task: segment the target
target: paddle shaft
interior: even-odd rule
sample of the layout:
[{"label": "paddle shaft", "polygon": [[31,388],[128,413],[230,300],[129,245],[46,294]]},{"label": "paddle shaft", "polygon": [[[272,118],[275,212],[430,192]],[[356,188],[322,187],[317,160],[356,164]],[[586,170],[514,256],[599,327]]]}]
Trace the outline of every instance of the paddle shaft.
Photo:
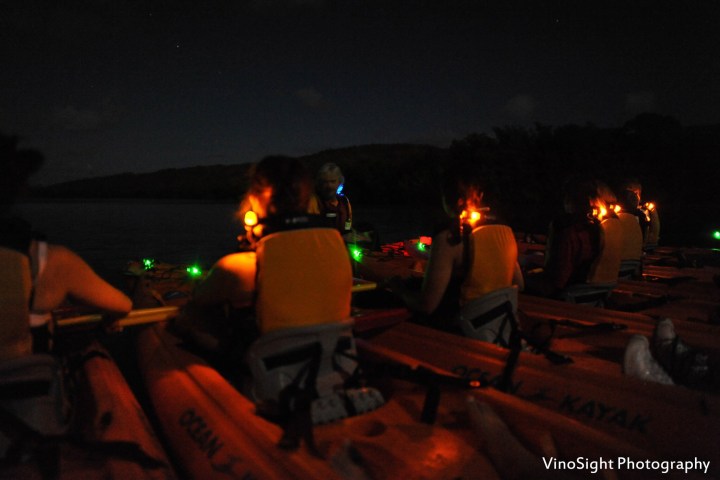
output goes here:
[{"label": "paddle shaft", "polygon": [[[115,326],[122,328],[130,326],[167,321],[177,316],[179,312],[179,307],[175,306],[166,306],[162,307],[133,310],[128,315],[113,322]],[[61,328],[66,327],[99,323],[103,321],[106,317],[100,313],[67,318],[58,320],[56,325]]]}]

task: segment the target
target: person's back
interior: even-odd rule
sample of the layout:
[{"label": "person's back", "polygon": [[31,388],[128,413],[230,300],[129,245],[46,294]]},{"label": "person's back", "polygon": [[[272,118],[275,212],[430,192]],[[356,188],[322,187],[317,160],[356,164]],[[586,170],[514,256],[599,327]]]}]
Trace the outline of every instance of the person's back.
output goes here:
[{"label": "person's back", "polygon": [[449,218],[448,225],[440,229],[432,238],[432,246],[420,293],[414,292],[397,279],[392,279],[390,288],[398,294],[412,311],[424,317],[428,317],[430,323],[436,323],[439,328],[450,328],[449,317],[458,313],[460,307],[493,291],[513,285],[523,288],[523,280],[517,260],[517,244],[510,228],[503,225],[485,224],[484,213],[488,208],[481,208],[483,193],[481,176],[472,165],[457,163],[449,166],[443,175],[442,190],[443,206]]},{"label": "person's back", "polygon": [[658,245],[660,233],[660,223],[657,205],[653,202],[643,202],[642,197],[642,184],[636,179],[626,179],[621,186],[622,193],[621,198],[626,198],[625,210],[637,216],[643,235],[643,249],[651,251]]},{"label": "person's back", "polygon": [[510,227],[503,225],[483,225],[474,229],[465,248],[469,248],[469,267],[461,286],[460,304],[466,303],[496,290],[511,286],[515,277],[518,251],[516,240]]},{"label": "person's back", "polygon": [[278,329],[336,322],[349,317],[352,285],[352,270],[345,244],[336,229],[311,228],[274,233],[262,238],[257,244],[257,284],[256,315],[260,333],[266,333]]},{"label": "person's back", "polygon": [[0,263],[3,273],[0,279],[0,313],[3,319],[0,331],[0,360],[18,357],[32,352],[32,342],[28,320],[32,286],[30,259],[28,254],[30,245],[30,238],[23,239],[22,227],[15,222],[4,222],[0,227]]},{"label": "person's back", "polygon": [[554,220],[549,227],[544,270],[547,284],[545,292],[549,294],[557,292],[569,285],[586,282],[592,266],[600,252],[601,232],[598,223],[588,219],[586,215],[570,214],[564,214]]},{"label": "person's back", "polygon": [[[322,219],[308,214],[307,210],[312,188],[312,182],[304,166],[299,160],[286,157],[267,157],[253,167],[250,186],[240,210],[246,221],[247,237],[254,250],[225,256],[216,263],[205,280],[196,287],[193,299],[179,325],[181,329],[190,325],[190,334],[203,341],[214,342],[207,348],[222,348],[219,341],[197,334],[198,328],[218,329],[218,319],[213,319],[214,326],[197,317],[207,316],[203,309],[228,304],[236,310],[250,309],[253,315],[237,320],[243,325],[232,325],[246,336],[254,336],[282,329],[342,321],[349,316],[352,281],[351,265],[348,253],[338,231],[327,226]],[[243,338],[239,340],[241,349],[251,343],[255,338]],[[232,350],[238,345],[227,345]]]},{"label": "person's back", "polygon": [[601,255],[603,231],[597,218],[593,215],[595,202],[599,195],[598,183],[595,181],[571,179],[564,184],[564,212],[553,219],[549,226],[545,254],[545,263],[542,271],[529,273],[526,277],[527,291],[532,294],[549,297],[561,297],[564,290],[571,285],[587,283],[595,264]]},{"label": "person's back", "polygon": [[621,221],[615,216],[602,220],[600,225],[602,234],[599,254],[593,263],[585,283],[592,284],[611,284],[617,281],[620,268],[624,233]]},{"label": "person's back", "polygon": [[643,237],[640,225],[636,216],[630,213],[620,212],[618,218],[622,225],[623,237],[621,256],[622,261],[631,260],[641,260],[643,249]]},{"label": "person's back", "polygon": [[53,311],[69,298],[116,315],[127,313],[133,307],[129,298],[96,275],[80,257],[65,247],[50,244],[32,230],[28,223],[10,214],[11,207],[30,175],[39,168],[43,160],[42,155],[32,150],[16,150],[17,138],[0,135],[0,169],[4,170],[0,183],[0,261],[4,277],[0,283],[0,311],[4,317],[0,337],[0,357],[7,358],[32,352],[30,327],[47,328]]}]

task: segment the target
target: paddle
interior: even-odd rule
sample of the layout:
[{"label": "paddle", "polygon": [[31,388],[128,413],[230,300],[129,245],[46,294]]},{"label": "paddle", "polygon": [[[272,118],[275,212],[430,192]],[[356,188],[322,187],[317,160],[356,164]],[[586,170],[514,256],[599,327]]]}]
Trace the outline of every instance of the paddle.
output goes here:
[{"label": "paddle", "polygon": [[559,338],[565,338],[581,336],[586,334],[603,333],[609,333],[627,329],[627,325],[613,322],[608,322],[586,323],[568,319],[561,319],[559,320],[550,320],[549,323],[554,326],[560,326],[574,328],[578,330],[578,332],[574,334],[568,334],[560,336]]},{"label": "paddle", "polygon": [[[121,329],[125,327],[166,321],[176,317],[179,313],[180,307],[176,306],[162,306],[162,307],[139,309],[131,311],[128,315],[113,322],[113,326]],[[106,318],[103,314],[90,314],[85,315],[59,319],[56,324],[58,328],[99,323]],[[355,283],[352,288],[352,293],[364,291],[373,290],[377,287],[376,283],[363,280],[355,279]]]},{"label": "paddle", "polygon": [[[177,316],[179,312],[179,307],[175,306],[160,307],[134,310],[128,313],[128,315],[113,322],[113,326],[120,328],[137,325],[167,321]],[[79,316],[59,319],[56,324],[59,328],[74,326],[93,324],[102,322],[106,317],[102,314],[90,314]]]}]

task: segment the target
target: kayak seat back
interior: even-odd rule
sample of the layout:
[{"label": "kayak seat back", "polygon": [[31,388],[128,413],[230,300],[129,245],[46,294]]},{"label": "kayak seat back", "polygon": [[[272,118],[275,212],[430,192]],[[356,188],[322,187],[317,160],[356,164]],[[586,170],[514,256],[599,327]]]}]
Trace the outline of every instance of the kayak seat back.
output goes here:
[{"label": "kayak seat back", "polygon": [[565,301],[572,303],[597,307],[604,308],[605,304],[613,289],[618,285],[615,281],[601,284],[591,284],[587,283],[570,285],[560,292],[560,298]]},{"label": "kayak seat back", "polygon": [[516,323],[518,306],[518,286],[511,286],[495,290],[465,304],[460,310],[456,318],[456,323],[467,337],[508,347],[513,327]]},{"label": "kayak seat back", "polygon": [[350,318],[338,322],[272,331],[263,335],[249,347],[245,358],[250,375],[245,385],[244,393],[256,403],[260,411],[269,414],[279,413],[282,409],[281,398],[290,391],[303,391],[310,394],[311,398],[322,398],[332,395],[343,388],[346,379],[353,375],[357,367],[355,342],[352,332],[354,321]]},{"label": "kayak seat back", "polygon": [[47,354],[34,354],[0,362],[0,457],[4,457],[13,444],[34,440],[27,435],[57,436],[67,432],[71,420],[72,406],[68,393],[62,366],[56,358]]}]

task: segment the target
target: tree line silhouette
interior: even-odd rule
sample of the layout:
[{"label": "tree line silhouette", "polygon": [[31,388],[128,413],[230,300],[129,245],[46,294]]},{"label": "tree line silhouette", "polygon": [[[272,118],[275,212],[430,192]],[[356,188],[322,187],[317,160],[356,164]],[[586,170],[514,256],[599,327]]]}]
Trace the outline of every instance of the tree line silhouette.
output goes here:
[{"label": "tree line silhouette", "polygon": [[[720,155],[720,125],[686,127],[673,117],[647,113],[639,115],[619,127],[603,128],[592,124],[553,126],[538,123],[531,127],[507,126],[493,128],[492,134],[475,133],[454,141],[446,148],[407,144],[357,146],[324,151],[304,157],[312,170],[327,162],[334,162],[341,166],[346,178],[346,191],[354,206],[414,206],[430,211],[440,206],[439,176],[448,161],[469,161],[484,174],[487,186],[485,200],[497,216],[516,228],[536,231],[544,229],[552,215],[562,208],[560,189],[568,177],[581,175],[598,178],[613,186],[629,176],[642,181],[645,197],[658,203],[667,219],[680,218],[684,224],[680,228],[712,228],[712,222],[718,221],[717,160]],[[64,183],[35,189],[34,195],[45,198],[143,198],[235,201],[246,191],[248,163],[164,170],[146,174],[126,174]]]}]

